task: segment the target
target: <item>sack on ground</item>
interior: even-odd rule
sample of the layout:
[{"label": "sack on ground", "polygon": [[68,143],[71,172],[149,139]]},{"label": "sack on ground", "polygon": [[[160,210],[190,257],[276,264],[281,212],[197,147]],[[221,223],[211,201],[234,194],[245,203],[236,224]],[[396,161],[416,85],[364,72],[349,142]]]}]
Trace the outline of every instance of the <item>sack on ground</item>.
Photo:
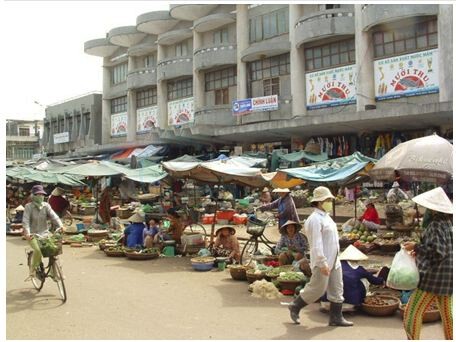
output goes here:
[{"label": "sack on ground", "polygon": [[397,252],[393,260],[386,284],[388,287],[399,290],[412,290],[416,288],[418,284],[419,280],[419,273],[414,259],[403,247],[399,252]]}]

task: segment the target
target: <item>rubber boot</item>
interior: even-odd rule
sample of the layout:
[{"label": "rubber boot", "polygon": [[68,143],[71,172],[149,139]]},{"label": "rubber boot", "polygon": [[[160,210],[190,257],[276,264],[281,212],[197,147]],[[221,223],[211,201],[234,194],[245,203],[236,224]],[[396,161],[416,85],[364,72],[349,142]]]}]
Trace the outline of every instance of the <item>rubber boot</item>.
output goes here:
[{"label": "rubber boot", "polygon": [[298,295],[294,300],[288,307],[290,312],[290,316],[294,323],[296,324],[300,324],[299,313],[301,309],[307,305],[301,297],[301,296]]},{"label": "rubber boot", "polygon": [[342,313],[342,309],[343,303],[338,303],[330,302],[330,313],[329,326],[342,326],[346,327],[349,326],[353,326],[353,322],[348,321],[343,317]]}]

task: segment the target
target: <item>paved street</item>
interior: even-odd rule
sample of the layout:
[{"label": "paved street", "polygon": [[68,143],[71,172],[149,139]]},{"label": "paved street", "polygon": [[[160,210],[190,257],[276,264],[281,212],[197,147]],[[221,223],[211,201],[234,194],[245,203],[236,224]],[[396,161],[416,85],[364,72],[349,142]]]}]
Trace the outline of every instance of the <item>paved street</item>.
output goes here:
[{"label": "paved street", "polygon": [[[303,325],[297,326],[290,323],[287,310],[279,304],[281,300],[254,299],[247,290],[247,283],[232,281],[227,271],[199,273],[192,270],[188,258],[167,258],[145,261],[132,261],[122,258],[108,258],[95,247],[75,248],[64,246],[63,265],[69,299],[63,306],[57,295],[57,286],[51,282],[46,282],[42,291],[37,294],[30,282],[23,282],[27,275],[24,250],[25,242],[17,237],[6,237],[7,270],[6,287],[6,339],[401,339],[405,338],[399,317],[373,318],[361,314],[350,318],[356,323],[354,328],[327,328],[327,316],[319,312],[316,303],[303,311]],[[425,325],[422,338],[442,339],[443,335],[439,323]]]}]

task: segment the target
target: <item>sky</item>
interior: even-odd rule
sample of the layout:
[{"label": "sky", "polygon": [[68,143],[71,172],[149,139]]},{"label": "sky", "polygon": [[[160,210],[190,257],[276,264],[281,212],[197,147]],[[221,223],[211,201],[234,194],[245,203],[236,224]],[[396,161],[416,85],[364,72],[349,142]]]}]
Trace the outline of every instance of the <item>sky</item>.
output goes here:
[{"label": "sky", "polygon": [[0,1],[0,25],[2,40],[2,52],[0,56],[0,62],[3,68],[0,78],[2,86],[2,103],[0,109],[0,115],[5,119],[43,119],[46,106],[70,98],[90,92],[102,90],[102,58],[84,53],[84,41],[100,38],[104,38],[107,32],[114,27],[136,25],[136,17],[144,13],[159,10],[169,10],[169,2],[147,1]]}]

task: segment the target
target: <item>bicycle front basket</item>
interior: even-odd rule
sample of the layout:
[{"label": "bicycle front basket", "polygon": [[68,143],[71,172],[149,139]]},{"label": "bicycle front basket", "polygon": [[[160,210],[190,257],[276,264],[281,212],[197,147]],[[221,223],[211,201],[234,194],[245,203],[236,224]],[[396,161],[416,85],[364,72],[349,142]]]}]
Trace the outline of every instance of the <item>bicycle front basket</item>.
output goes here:
[{"label": "bicycle front basket", "polygon": [[248,234],[255,236],[260,236],[263,234],[265,227],[265,226],[252,225],[248,225],[246,230]]},{"label": "bicycle front basket", "polygon": [[40,248],[43,257],[58,256],[56,255],[62,254],[62,240],[57,239],[50,237],[52,238],[39,239],[38,241]]},{"label": "bicycle front basket", "polygon": [[255,216],[254,217],[253,215],[248,217],[248,221],[249,225],[253,225],[257,226],[266,227],[267,223],[267,221],[263,221],[259,219]]}]

